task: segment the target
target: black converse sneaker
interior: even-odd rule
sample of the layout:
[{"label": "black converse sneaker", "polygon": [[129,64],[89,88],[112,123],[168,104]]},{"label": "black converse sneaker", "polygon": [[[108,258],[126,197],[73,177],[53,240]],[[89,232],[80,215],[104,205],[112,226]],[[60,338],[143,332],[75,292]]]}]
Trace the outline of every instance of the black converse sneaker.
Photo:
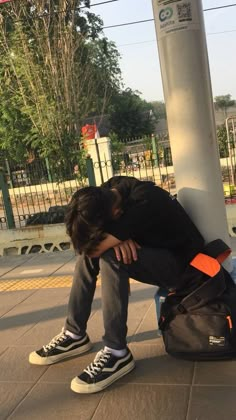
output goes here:
[{"label": "black converse sneaker", "polygon": [[29,357],[29,361],[31,364],[42,365],[49,365],[57,362],[64,359],[84,353],[91,349],[92,345],[87,334],[83,337],[79,339],[74,339],[66,334],[63,328],[60,334],[54,337],[47,345],[43,346],[40,350],[30,353]]},{"label": "black converse sneaker", "polygon": [[83,372],[80,376],[74,378],[71,383],[71,388],[73,392],[80,393],[93,393],[98,392],[104,389],[123,376],[130,372],[135,366],[135,362],[131,353],[129,349],[126,355],[122,357],[116,357],[108,350],[104,349],[97,353],[93,363],[90,364]]}]

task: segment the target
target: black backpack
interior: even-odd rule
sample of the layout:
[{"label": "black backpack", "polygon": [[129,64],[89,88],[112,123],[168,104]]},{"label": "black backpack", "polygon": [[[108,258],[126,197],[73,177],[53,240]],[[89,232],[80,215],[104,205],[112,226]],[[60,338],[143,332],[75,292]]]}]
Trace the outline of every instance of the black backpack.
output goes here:
[{"label": "black backpack", "polygon": [[204,249],[204,253],[198,254],[193,260],[187,268],[184,274],[185,280],[185,285],[182,289],[168,295],[162,304],[159,322],[159,328],[162,332],[165,348],[170,355],[190,360],[218,360],[231,359],[236,356],[236,286],[228,272],[219,264],[228,256],[231,250],[220,239],[212,242]]}]

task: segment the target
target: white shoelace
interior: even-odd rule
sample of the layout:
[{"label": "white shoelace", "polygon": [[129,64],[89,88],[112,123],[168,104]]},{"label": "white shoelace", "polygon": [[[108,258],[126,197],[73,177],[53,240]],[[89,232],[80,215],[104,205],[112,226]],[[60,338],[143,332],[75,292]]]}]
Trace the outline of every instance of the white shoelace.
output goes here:
[{"label": "white shoelace", "polygon": [[96,376],[102,370],[104,366],[110,358],[112,354],[111,352],[103,349],[104,350],[99,351],[96,356],[93,363],[92,363],[83,371],[85,372],[92,378]]},{"label": "white shoelace", "polygon": [[50,350],[55,347],[67,338],[67,335],[65,334],[64,327],[61,332],[50,341],[51,342],[44,346],[43,347],[44,351],[46,351]]}]

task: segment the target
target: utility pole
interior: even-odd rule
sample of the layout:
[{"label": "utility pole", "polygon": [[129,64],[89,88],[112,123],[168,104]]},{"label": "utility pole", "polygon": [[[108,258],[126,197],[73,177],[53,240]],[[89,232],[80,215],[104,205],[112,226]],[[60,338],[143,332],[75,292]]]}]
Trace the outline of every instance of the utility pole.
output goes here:
[{"label": "utility pole", "polygon": [[[202,5],[202,0],[152,0],[161,68],[163,85],[167,114],[170,140],[174,166],[176,183],[179,200],[197,226],[207,242],[220,238],[230,245],[219,156],[217,141],[211,84]],[[231,271],[232,267],[231,259],[227,261],[227,269]]]}]

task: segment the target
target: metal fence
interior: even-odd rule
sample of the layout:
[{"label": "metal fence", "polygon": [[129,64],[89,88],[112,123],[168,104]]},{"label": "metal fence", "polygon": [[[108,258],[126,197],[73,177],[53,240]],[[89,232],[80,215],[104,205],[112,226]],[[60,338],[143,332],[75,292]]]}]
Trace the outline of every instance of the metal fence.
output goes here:
[{"label": "metal fence", "polygon": [[[67,165],[67,175],[63,180],[58,171],[55,175],[46,160],[40,159],[36,159],[31,163],[27,163],[19,165],[12,161],[5,159],[0,162],[0,164],[5,175],[5,179],[8,185],[8,191],[13,213],[16,228],[24,227],[27,224],[31,224],[36,215],[41,217],[39,221],[46,217],[53,224],[55,217],[60,218],[63,208],[69,201],[73,193],[84,184],[79,175],[79,170],[78,166]],[[0,188],[0,229],[7,229],[6,207],[3,198],[3,193]],[[50,213],[50,217],[46,216]]]},{"label": "metal fence", "polygon": [[[90,184],[87,178],[81,179],[79,166],[69,163],[62,174],[54,173],[47,160],[35,159],[30,163],[20,165],[5,159],[0,160],[0,165],[4,170],[7,181],[9,197],[12,207],[15,226],[20,229],[34,221],[41,223],[54,223],[63,219],[63,206],[67,205],[75,191],[82,186]],[[165,137],[159,138],[141,139],[130,142],[124,142],[121,150],[113,151],[111,160],[101,160],[93,162],[94,170],[99,170],[102,177],[105,181],[110,175],[124,175],[133,176],[142,180],[149,180],[174,194],[176,193],[175,179],[170,146]],[[225,198],[226,204],[236,202],[236,164],[235,149],[230,149],[224,158],[220,159]],[[0,187],[0,229],[8,229],[3,192]]]},{"label": "metal fence", "polygon": [[174,170],[172,160],[171,151],[169,147],[165,147],[159,154],[155,153],[146,144],[131,144],[125,146],[125,150],[119,155],[113,158],[112,163],[114,175],[122,175],[133,176],[142,180],[149,180],[154,182],[154,183],[171,192],[175,191],[175,183]]}]

